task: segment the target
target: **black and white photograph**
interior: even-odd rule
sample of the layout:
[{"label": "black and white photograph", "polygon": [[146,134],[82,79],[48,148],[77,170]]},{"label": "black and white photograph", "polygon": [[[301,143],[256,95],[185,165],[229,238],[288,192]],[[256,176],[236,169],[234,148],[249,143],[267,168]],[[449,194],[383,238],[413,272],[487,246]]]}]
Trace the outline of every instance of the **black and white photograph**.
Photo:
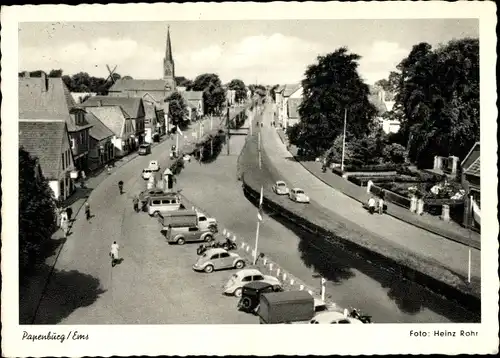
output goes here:
[{"label": "black and white photograph", "polygon": [[[498,353],[498,294],[497,143],[495,3],[475,2],[392,3],[222,3],[2,6],[2,337],[2,350],[6,356],[159,355],[274,355],[418,353]],[[354,324],[356,328],[340,328],[335,324]]]}]

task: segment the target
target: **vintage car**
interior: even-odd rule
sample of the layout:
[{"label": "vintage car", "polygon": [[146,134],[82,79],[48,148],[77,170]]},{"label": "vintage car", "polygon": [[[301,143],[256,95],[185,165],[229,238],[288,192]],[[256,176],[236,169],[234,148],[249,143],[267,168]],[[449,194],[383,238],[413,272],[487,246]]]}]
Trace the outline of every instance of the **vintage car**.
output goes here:
[{"label": "vintage car", "polygon": [[257,281],[261,281],[276,286],[281,286],[281,282],[275,277],[267,275],[263,275],[259,270],[250,268],[248,269],[243,269],[232,275],[228,281],[224,286],[224,294],[233,295],[237,297],[241,297],[243,286],[251,282]]},{"label": "vintage car", "polygon": [[163,190],[159,189],[153,189],[149,190],[145,190],[139,193],[138,197],[140,202],[140,207],[143,208],[143,211],[147,211],[146,205],[150,197],[159,196],[161,196],[165,194]]},{"label": "vintage car", "polygon": [[279,195],[287,195],[289,194],[289,190],[286,183],[283,181],[277,181],[273,186],[272,188],[275,193]]},{"label": "vintage car", "polygon": [[309,203],[310,201],[309,197],[305,194],[304,190],[299,188],[294,188],[290,190],[289,195],[289,199],[296,202],[301,203]]},{"label": "vintage car", "polygon": [[242,290],[242,294],[237,306],[239,310],[241,310],[250,313],[250,312],[255,313],[256,309],[257,309],[260,302],[260,295],[265,293],[274,292],[279,292],[283,291],[283,287],[280,285],[275,285],[262,281],[255,281],[244,285]]},{"label": "vintage car", "polygon": [[194,271],[203,271],[207,273],[210,273],[216,270],[232,268],[240,269],[244,267],[246,262],[237,253],[229,252],[221,248],[214,248],[206,251],[197,261],[193,266]]},{"label": "vintage car", "polygon": [[151,154],[151,144],[147,143],[143,144],[142,143],[139,147],[138,152],[139,155],[146,155]]},{"label": "vintage car", "polygon": [[308,322],[311,324],[363,324],[363,322],[355,318],[351,317],[345,312],[344,313],[336,311],[327,311],[325,312],[318,313]]}]

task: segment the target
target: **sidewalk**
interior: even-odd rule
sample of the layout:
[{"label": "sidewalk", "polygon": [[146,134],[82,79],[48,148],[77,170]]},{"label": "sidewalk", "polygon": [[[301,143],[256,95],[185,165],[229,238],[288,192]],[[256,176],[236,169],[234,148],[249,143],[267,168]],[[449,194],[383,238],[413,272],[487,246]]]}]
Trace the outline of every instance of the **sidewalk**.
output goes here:
[{"label": "sidewalk", "polygon": [[[479,250],[481,246],[481,239],[480,234],[472,230],[467,229],[454,222],[445,222],[434,216],[427,214],[420,216],[413,213],[406,209],[392,203],[386,201],[387,209],[387,214],[397,219],[422,229],[459,243],[470,246]],[[313,175],[326,184],[361,203],[366,203],[370,197],[365,188],[356,185],[329,171],[324,174],[321,169],[321,163],[312,161],[299,161],[296,156],[298,149],[294,146],[290,146],[289,151],[296,161],[300,164]],[[276,129],[280,139],[286,146],[287,142],[286,134],[281,129]]]},{"label": "sidewalk", "polygon": [[[275,129],[269,126],[269,121],[272,116],[268,109],[264,119],[265,124],[261,133],[262,143],[264,151],[264,160],[272,166],[274,180],[283,179],[291,185],[304,189],[311,199],[311,206],[321,206],[326,218],[330,212],[334,215],[329,219],[339,225],[352,226],[351,223],[372,234],[374,238],[366,238],[365,245],[376,245],[382,250],[398,250],[419,257],[423,261],[433,262],[438,266],[443,267],[459,275],[461,282],[467,281],[468,263],[468,257],[471,257],[471,277],[475,286],[480,281],[481,273],[480,251],[450,240],[397,219],[389,215],[370,215],[359,202],[315,177],[310,175],[309,171],[296,161],[281,140]],[[359,241],[365,240],[353,232],[350,240]],[[307,205],[302,209],[307,210]]]}]

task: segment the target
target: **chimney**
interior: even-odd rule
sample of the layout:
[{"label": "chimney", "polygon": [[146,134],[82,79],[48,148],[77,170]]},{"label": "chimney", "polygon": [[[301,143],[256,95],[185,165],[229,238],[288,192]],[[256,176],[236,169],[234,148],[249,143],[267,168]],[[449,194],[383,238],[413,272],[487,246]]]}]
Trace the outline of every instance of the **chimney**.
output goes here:
[{"label": "chimney", "polygon": [[48,90],[49,85],[49,81],[47,75],[44,71],[41,71],[42,90],[43,92],[47,92]]},{"label": "chimney", "polygon": [[30,78],[30,72],[28,71],[23,71],[22,73],[22,77],[25,78]]}]

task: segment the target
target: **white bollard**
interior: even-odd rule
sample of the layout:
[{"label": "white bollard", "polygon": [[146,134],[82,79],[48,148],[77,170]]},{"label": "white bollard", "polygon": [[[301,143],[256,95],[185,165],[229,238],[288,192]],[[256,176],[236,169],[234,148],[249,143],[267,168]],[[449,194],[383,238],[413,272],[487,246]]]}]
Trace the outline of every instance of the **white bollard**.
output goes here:
[{"label": "white bollard", "polygon": [[280,268],[277,268],[277,275],[279,278],[280,274]]},{"label": "white bollard", "polygon": [[230,238],[231,234],[228,232],[226,235],[227,238]]},{"label": "white bollard", "polygon": [[242,241],[241,248],[244,249],[246,245],[244,242],[243,243]]},{"label": "white bollard", "polygon": [[287,276],[287,274],[285,273],[283,273],[283,280],[286,280]]},{"label": "white bollard", "polygon": [[223,231],[223,235],[225,236],[227,232],[227,231],[225,228]]},{"label": "white bollard", "polygon": [[264,265],[268,264],[267,263],[267,259],[265,257],[263,263],[264,261]]},{"label": "white bollard", "polygon": [[299,290],[302,290],[300,291],[304,290],[304,286],[302,285],[300,285]]},{"label": "white bollard", "polygon": [[311,295],[313,295],[313,291],[312,290],[308,290],[308,293]]},{"label": "white bollard", "polygon": [[295,282],[294,279],[291,279],[290,281],[290,285],[292,285],[293,286]]},{"label": "white bollard", "polygon": [[237,237],[236,239],[236,235],[233,235],[233,241],[236,241]]},{"label": "white bollard", "polygon": [[270,262],[269,267],[270,271],[274,270],[273,269],[273,264],[271,263]]},{"label": "white bollard", "polygon": [[246,248],[247,253],[249,251],[250,247],[248,245]]},{"label": "white bollard", "polygon": [[196,210],[195,209],[194,205],[193,207],[192,205],[192,211]]}]

